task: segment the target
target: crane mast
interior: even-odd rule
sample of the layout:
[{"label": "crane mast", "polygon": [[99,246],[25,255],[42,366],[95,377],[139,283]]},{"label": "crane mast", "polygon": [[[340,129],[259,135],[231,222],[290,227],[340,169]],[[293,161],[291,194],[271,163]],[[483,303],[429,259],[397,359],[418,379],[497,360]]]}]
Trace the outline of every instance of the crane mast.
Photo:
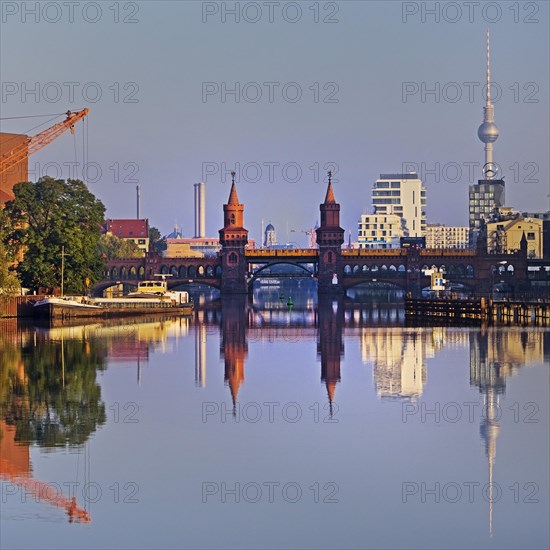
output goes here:
[{"label": "crane mast", "polygon": [[67,118],[64,120],[38,133],[31,137],[25,142],[17,146],[0,157],[0,175],[6,172],[19,163],[23,161],[32,154],[42,149],[60,136],[68,130],[74,134],[74,125],[88,115],[89,109],[86,108],[76,112],[66,111]]}]

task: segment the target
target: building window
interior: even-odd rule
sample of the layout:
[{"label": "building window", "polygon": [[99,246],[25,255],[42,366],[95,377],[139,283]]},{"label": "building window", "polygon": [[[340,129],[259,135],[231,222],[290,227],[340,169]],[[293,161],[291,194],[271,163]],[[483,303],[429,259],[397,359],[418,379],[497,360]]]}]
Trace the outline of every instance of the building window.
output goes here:
[{"label": "building window", "polygon": [[228,257],[228,263],[233,265],[237,263],[238,261],[238,257],[236,253],[235,252],[231,252]]},{"label": "building window", "polygon": [[528,232],[527,235],[527,240],[535,240],[535,233],[531,232]]},{"label": "building window", "polygon": [[230,217],[230,224],[234,225],[235,223],[235,215],[233,212]]},{"label": "building window", "polygon": [[145,245],[146,243],[145,239],[138,239],[138,244],[141,245]]}]

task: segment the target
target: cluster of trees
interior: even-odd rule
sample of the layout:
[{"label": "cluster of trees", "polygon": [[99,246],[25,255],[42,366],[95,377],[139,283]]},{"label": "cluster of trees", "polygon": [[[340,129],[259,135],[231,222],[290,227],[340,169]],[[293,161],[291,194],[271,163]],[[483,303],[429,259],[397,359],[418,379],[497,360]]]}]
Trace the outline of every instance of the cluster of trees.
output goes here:
[{"label": "cluster of trees", "polygon": [[[44,177],[36,182],[23,182],[15,185],[13,189],[15,199],[6,203],[4,210],[0,212],[0,297],[16,293],[21,286],[35,290],[60,287],[62,258],[62,247],[64,247],[64,286],[67,293],[81,294],[86,292],[88,286],[101,279],[105,262],[111,258],[136,257],[142,255],[135,243],[112,235],[101,235],[101,226],[104,221],[105,207],[80,180],[57,180],[50,177]],[[160,232],[152,226],[150,233],[152,246],[158,250],[160,239]]]},{"label": "cluster of trees", "polygon": [[105,207],[87,188],[81,180],[57,180],[45,176],[35,183],[27,182],[16,184],[13,189],[15,199],[6,203],[4,211],[8,219],[7,237],[3,240],[16,256],[22,256],[17,265],[17,271],[22,286],[32,289],[59,287],[61,277],[61,249],[65,246],[65,287],[69,292],[82,293],[86,291],[86,280],[91,281],[97,280],[101,275],[103,264],[98,245],[101,225],[104,219]]}]

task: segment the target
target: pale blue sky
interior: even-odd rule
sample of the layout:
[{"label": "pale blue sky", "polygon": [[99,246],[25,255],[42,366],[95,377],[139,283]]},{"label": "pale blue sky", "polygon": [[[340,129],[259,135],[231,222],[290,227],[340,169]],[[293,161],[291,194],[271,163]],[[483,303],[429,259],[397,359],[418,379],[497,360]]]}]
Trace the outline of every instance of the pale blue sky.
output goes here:
[{"label": "pale blue sky", "polygon": [[[113,163],[120,164],[120,179],[130,176],[135,162],[142,191],[142,215],[166,234],[177,220],[186,235],[193,235],[193,183],[200,180],[204,162],[215,166],[254,163],[262,167],[262,176],[257,183],[253,164],[237,190],[245,206],[245,220],[252,237],[259,238],[262,218],[275,224],[281,241],[286,240],[286,227],[301,229],[314,225],[326,185],[315,181],[316,164],[337,163],[335,194],[342,207],[342,226],[356,234],[358,216],[370,206],[371,183],[383,172],[399,172],[408,161],[432,170],[439,161],[441,182],[427,174],[428,221],[467,224],[468,163],[478,163],[473,179],[479,178],[484,149],[476,133],[482,118],[483,95],[478,85],[471,103],[464,82],[485,82],[485,28],[491,28],[492,80],[502,89],[502,98],[495,103],[495,119],[501,134],[495,145],[495,160],[502,165],[507,185],[507,203],[521,210],[549,209],[549,11],[547,2],[499,3],[490,11],[475,7],[470,23],[467,5],[458,1],[461,17],[440,2],[440,22],[427,13],[422,23],[421,7],[434,8],[435,2],[300,2],[302,14],[294,24],[283,20],[297,17],[295,7],[284,1],[274,8],[272,24],[264,2],[253,2],[238,24],[229,13],[224,24],[220,10],[203,21],[203,9],[216,10],[214,2],[159,2],[119,3],[119,23],[114,22],[113,2],[98,2],[84,12],[80,4],[72,15],[61,1],[39,18],[23,11],[34,7],[35,2],[3,2],[0,65],[2,117],[56,113],[88,106],[88,160],[100,164],[103,177],[89,186],[104,202],[110,217],[135,217],[135,183],[114,182]],[[217,173],[207,177],[207,233],[215,236],[222,223],[222,203],[226,201],[230,184]],[[260,89],[263,96],[255,103],[229,96],[224,104],[219,93],[202,99],[202,83],[260,83],[246,87],[249,99]],[[73,139],[67,134],[30,160],[31,171],[37,163],[75,161]],[[429,94],[422,103],[420,92],[402,99],[404,81],[431,88],[438,82],[442,91],[438,102]],[[43,119],[2,120],[2,131],[27,132]],[[298,83],[303,95],[295,104],[283,99],[282,88],[289,82]],[[288,163],[298,163],[303,175],[295,184],[284,179],[281,168]],[[77,129],[77,162],[82,162],[82,123]],[[85,101],[84,84],[97,83],[85,89],[90,99],[99,88],[103,94],[97,102]],[[273,103],[263,82],[277,82]],[[336,22],[315,24],[315,11]],[[22,92],[39,82],[39,98]],[[67,82],[74,82],[75,99],[71,104]],[[453,184],[456,172],[451,163],[457,163],[463,175]],[[457,82],[463,97],[454,103],[444,98],[453,99],[457,90]],[[257,16],[257,6],[263,11],[259,23],[246,22]],[[274,163],[274,181],[270,183],[268,163]],[[420,10],[403,21],[403,10]],[[290,235],[290,239],[304,245],[306,238]],[[124,17],[138,22],[123,24]],[[288,179],[296,173],[289,166]],[[320,101],[315,101],[317,82]],[[137,102],[122,102],[126,96]]]}]

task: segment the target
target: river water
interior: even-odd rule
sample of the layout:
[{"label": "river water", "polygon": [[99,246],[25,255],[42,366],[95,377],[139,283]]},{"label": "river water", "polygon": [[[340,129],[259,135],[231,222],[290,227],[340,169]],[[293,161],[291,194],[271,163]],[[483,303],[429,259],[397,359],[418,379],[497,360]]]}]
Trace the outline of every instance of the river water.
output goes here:
[{"label": "river water", "polygon": [[415,327],[406,324],[402,309],[391,300],[359,303],[297,294],[291,300],[278,290],[263,293],[250,304],[241,298],[208,303],[191,318],[158,317],[52,327],[3,321],[0,326],[0,548],[549,548],[549,389],[550,331],[541,328]]}]

